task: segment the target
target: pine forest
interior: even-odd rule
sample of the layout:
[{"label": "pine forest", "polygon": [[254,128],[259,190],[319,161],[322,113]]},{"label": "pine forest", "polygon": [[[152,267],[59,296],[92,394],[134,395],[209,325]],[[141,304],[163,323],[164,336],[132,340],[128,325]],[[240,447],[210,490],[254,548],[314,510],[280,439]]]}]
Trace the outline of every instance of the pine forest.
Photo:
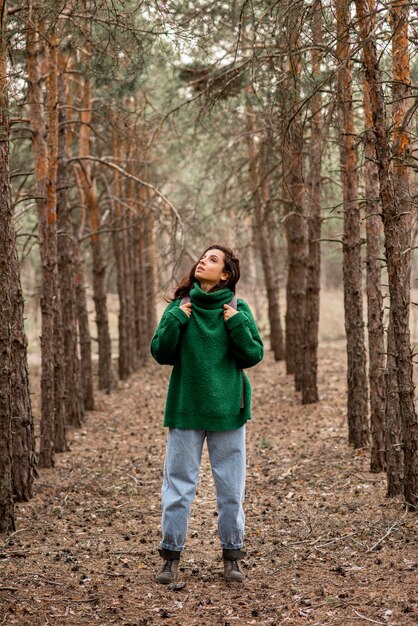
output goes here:
[{"label": "pine forest", "polygon": [[[415,393],[418,335],[418,4],[404,0],[230,0],[0,0],[0,625],[218,625],[413,626],[418,616],[418,422]],[[250,306],[264,345],[264,360],[246,371],[252,386],[252,418],[247,425],[244,585],[227,582],[223,579],[215,485],[206,447],[177,582],[162,586],[155,583],[161,527],[161,488],[167,432],[162,423],[171,363],[162,367],[153,359],[149,345],[176,288],[209,248],[228,245],[239,259],[241,275],[235,294]]]}]

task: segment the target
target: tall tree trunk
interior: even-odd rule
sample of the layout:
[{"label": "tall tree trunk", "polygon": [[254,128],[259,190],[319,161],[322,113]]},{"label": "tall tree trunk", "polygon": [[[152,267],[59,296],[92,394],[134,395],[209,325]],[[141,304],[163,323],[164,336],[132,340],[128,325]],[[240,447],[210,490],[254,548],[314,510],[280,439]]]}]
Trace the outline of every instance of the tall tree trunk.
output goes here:
[{"label": "tall tree trunk", "polygon": [[65,393],[66,387],[64,361],[64,338],[62,316],[61,295],[58,283],[58,250],[57,227],[57,192],[58,170],[58,56],[58,39],[56,33],[51,33],[48,42],[48,69],[47,92],[48,118],[48,174],[46,190],[47,194],[47,210],[48,220],[54,220],[54,239],[51,243],[51,254],[53,254],[54,274],[54,290],[55,294],[53,303],[54,315],[54,391],[55,413],[54,446],[56,452],[63,452],[67,450],[66,433],[66,408]]},{"label": "tall tree trunk", "polygon": [[16,501],[28,501],[33,495],[33,480],[37,476],[36,465],[34,427],[30,394],[27,355],[27,340],[24,328],[24,301],[20,281],[20,269],[18,257],[15,251],[14,257],[10,252],[9,257],[10,270],[13,274],[13,281],[11,285],[11,298],[14,309],[13,313],[11,362],[12,408],[13,484],[14,497]]},{"label": "tall tree trunk", "polygon": [[249,170],[251,189],[254,201],[254,231],[255,239],[262,263],[264,279],[267,294],[269,323],[270,327],[270,345],[276,360],[283,358],[283,340],[280,315],[278,281],[278,273],[275,267],[277,260],[272,257],[273,244],[272,239],[277,233],[269,232],[268,215],[270,196],[267,177],[267,140],[265,136],[259,149],[256,145],[256,135],[255,112],[250,103],[251,89],[247,88],[246,119]]},{"label": "tall tree trunk", "polygon": [[[373,127],[375,135],[376,159],[378,167],[380,187],[380,195],[385,236],[385,251],[388,274],[397,376],[399,392],[399,403],[403,434],[405,471],[404,494],[407,505],[410,509],[416,510],[418,506],[418,423],[414,405],[414,389],[409,324],[411,252],[411,212],[405,210],[404,202],[405,198],[396,193],[390,163],[390,150],[387,127],[386,111],[375,41],[371,35],[371,22],[368,16],[368,8],[366,0],[355,0],[364,54],[364,61],[366,76],[370,89],[370,100],[373,117]],[[398,32],[394,42],[393,56],[399,64],[401,85],[404,89],[408,89],[408,83],[405,79],[409,72],[409,64],[407,46],[407,26],[408,4],[402,0],[397,6],[399,21],[397,25]],[[397,160],[403,158],[406,138],[402,120],[402,126],[395,127],[395,136],[398,143],[396,154]],[[396,165],[397,176],[403,177],[398,168],[404,164],[400,160]],[[398,124],[401,117],[395,116],[395,123]],[[399,183],[399,189],[403,189],[403,182]]]},{"label": "tall tree trunk", "polygon": [[94,401],[93,372],[91,338],[90,334],[84,274],[83,261],[76,232],[74,232],[73,241],[73,254],[75,278],[75,291],[79,334],[80,356],[80,370],[82,390],[84,406],[85,410],[94,410],[95,406]]},{"label": "tall tree trunk", "polygon": [[393,322],[390,318],[388,327],[387,340],[386,386],[385,429],[384,436],[386,469],[387,479],[387,497],[394,497],[403,494],[404,488],[404,451],[402,429],[402,425],[400,417],[399,392],[397,378],[395,353],[396,347],[393,328]]},{"label": "tall tree trunk", "polygon": [[267,128],[261,145],[259,157],[259,183],[261,187],[262,201],[260,205],[260,211],[256,211],[256,218],[258,226],[259,246],[262,263],[267,294],[269,323],[270,327],[270,346],[276,361],[284,360],[284,345],[280,311],[279,268],[278,269],[279,259],[277,240],[277,225],[272,212],[269,173],[269,156],[273,148],[271,134]]},{"label": "tall tree trunk", "polygon": [[271,345],[275,360],[280,361],[285,359],[285,347],[280,300],[280,268],[279,261],[282,257],[278,241],[278,229],[276,223],[273,227],[269,225],[270,220],[268,215],[268,233],[270,256],[273,267],[275,287],[271,302],[269,306],[269,314],[271,333]]},{"label": "tall tree trunk", "polygon": [[36,185],[36,200],[38,220],[38,236],[42,268],[42,284],[41,307],[42,321],[41,340],[42,362],[41,385],[41,417],[39,466],[44,467],[51,467],[54,463],[55,415],[55,374],[54,370],[55,340],[54,328],[55,318],[55,306],[57,291],[56,277],[57,273],[56,224],[56,214],[53,209],[49,214],[47,195],[48,165],[48,148],[46,140],[46,128],[44,116],[41,77],[41,56],[45,52],[40,47],[39,37],[34,24],[30,23],[26,30],[26,55],[29,87],[28,92],[28,100],[33,130],[32,137]]},{"label": "tall tree trunk", "polygon": [[[317,361],[319,322],[321,253],[320,247],[321,229],[321,172],[323,149],[323,136],[322,101],[321,92],[314,86],[315,92],[311,98],[311,133],[308,180],[309,198],[309,210],[308,214],[309,236],[307,268],[305,328],[306,345],[303,354],[302,405],[319,401],[317,379]],[[314,79],[318,79],[320,75],[321,54],[319,48],[322,42],[320,2],[316,1],[312,8],[312,30],[313,40],[318,47],[314,47],[312,51],[312,74]]]},{"label": "tall tree trunk", "polygon": [[[138,353],[136,340],[135,317],[135,296],[134,287],[135,281],[134,274],[137,254],[136,243],[134,232],[135,226],[136,198],[136,184],[134,180],[130,179],[127,183],[127,204],[129,208],[125,217],[125,224],[127,236],[127,242],[126,251],[127,263],[126,282],[125,287],[127,294],[128,311],[127,316],[127,320],[130,348],[129,352],[130,358],[130,371],[133,372],[137,370],[140,362],[140,358]],[[131,127],[133,141],[129,145],[127,172],[134,174],[134,170],[131,164],[134,162],[134,152],[136,140],[133,127]]]},{"label": "tall tree trunk", "polygon": [[[11,424],[12,446],[12,468],[13,490],[15,501],[28,501],[33,495],[33,480],[37,476],[36,463],[34,428],[30,394],[27,354],[27,339],[24,327],[24,301],[20,279],[20,266],[14,240],[12,247],[6,246],[0,246],[5,256],[12,279],[9,285],[9,291],[12,307],[12,321],[10,325],[12,341],[11,350],[11,365],[10,378],[12,393],[11,398],[12,420]],[[1,56],[1,64],[0,115],[6,115],[5,122],[0,123],[1,140],[0,149],[6,151],[1,158],[1,181],[5,181],[8,174],[8,145],[6,137],[8,137],[6,62],[6,57]],[[4,182],[6,188],[0,192],[0,196],[6,203],[10,201],[7,194],[11,191],[8,186],[8,182]],[[1,231],[8,232],[8,224],[1,218]],[[14,239],[14,231],[10,230],[11,235]],[[6,51],[2,49],[2,56]],[[3,275],[3,268],[0,272]]]},{"label": "tall tree trunk", "polygon": [[84,415],[83,397],[81,391],[80,366],[77,351],[77,318],[72,239],[73,235],[67,201],[67,190],[68,186],[67,171],[67,117],[65,105],[67,101],[64,73],[66,68],[64,59],[60,57],[60,72],[58,86],[60,107],[59,108],[58,168],[57,177],[58,251],[58,266],[62,317],[64,348],[65,385],[65,400],[67,423],[76,427],[80,426]]},{"label": "tall tree trunk", "polygon": [[13,321],[12,317],[14,308],[12,300],[12,294],[15,290],[13,283],[16,277],[10,264],[10,257],[16,257],[14,230],[13,232],[11,195],[9,169],[9,125],[7,87],[7,39],[6,20],[7,10],[5,0],[0,0],[1,29],[0,34],[0,533],[13,531],[15,529],[13,495],[11,422],[12,414],[12,393],[11,380],[12,360],[11,356],[13,339],[11,330]]},{"label": "tall tree trunk", "polygon": [[[90,332],[83,260],[80,247],[78,229],[74,224],[73,229],[72,244],[74,285],[76,323],[78,324],[80,359],[79,363],[80,389],[82,396],[82,400],[81,405],[84,410],[94,410],[95,406],[94,401],[93,369],[92,354],[92,345]],[[68,122],[71,122],[73,117],[73,83],[70,78],[66,83],[66,113]],[[65,155],[71,156],[71,148],[74,135],[74,124],[68,124],[66,134],[66,140]],[[85,219],[85,208],[83,207],[81,223],[81,231],[84,227]],[[67,61],[69,70],[71,70],[72,58],[70,55]],[[76,353],[78,353],[76,345],[75,347]]]},{"label": "tall tree trunk", "polygon": [[[82,189],[88,210],[91,235],[91,246],[93,273],[93,296],[95,307],[98,338],[99,366],[98,364],[99,388],[110,394],[115,384],[112,368],[111,340],[110,336],[107,305],[106,284],[106,264],[103,256],[100,232],[100,210],[97,195],[96,181],[93,172],[91,163],[84,161],[82,169],[76,170],[77,181]],[[80,116],[81,123],[79,141],[79,151],[80,157],[88,156],[90,152],[90,129],[92,113],[92,94],[91,79],[86,79],[84,84]]]},{"label": "tall tree trunk", "polygon": [[[147,342],[151,341],[154,332],[157,324],[156,313],[156,294],[157,290],[156,271],[156,249],[154,225],[154,219],[150,207],[152,194],[150,189],[146,187],[146,195],[147,201],[145,213],[144,235],[145,245],[144,255],[145,259],[146,304],[147,316]],[[148,178],[148,166],[146,169],[146,181]]]},{"label": "tall tree trunk", "polygon": [[136,213],[134,218],[133,235],[133,243],[135,251],[134,262],[134,273],[133,277],[134,291],[135,325],[136,348],[141,365],[145,363],[148,354],[147,327],[146,291],[145,274],[145,259],[144,226],[143,219],[144,209],[140,194],[136,202]]},{"label": "tall tree trunk", "polygon": [[[413,219],[413,207],[409,185],[409,166],[408,162],[410,143],[410,107],[412,106],[408,32],[409,16],[409,3],[405,0],[391,4],[392,54],[392,119],[393,127],[392,144],[395,211],[399,221],[396,250],[396,256],[402,251],[399,265],[400,273],[396,274],[396,291],[402,291],[392,298],[391,290],[391,309],[393,316],[394,332],[396,344],[399,392],[405,397],[401,401],[401,409],[404,451],[404,490],[406,502],[413,508],[418,508],[418,421],[414,403],[413,369],[410,342],[409,316],[410,310],[411,252],[411,240]],[[400,307],[400,315],[395,315],[395,308]],[[394,225],[387,222],[387,226],[392,229]]]},{"label": "tall tree trunk", "polygon": [[335,0],[338,38],[337,43],[337,56],[341,65],[338,71],[338,91],[341,135],[340,140],[341,170],[344,207],[343,262],[344,304],[347,353],[347,412],[349,441],[356,448],[365,447],[368,443],[369,433],[367,417],[368,411],[368,398],[366,368],[366,356],[364,340],[363,301],[361,267],[360,214],[358,198],[357,153],[355,139],[354,111],[352,97],[351,48],[349,34],[350,12],[350,0]]},{"label": "tall tree trunk", "polygon": [[103,389],[109,394],[115,386],[115,381],[112,369],[112,362],[111,341],[108,316],[106,286],[106,263],[103,256],[100,232],[100,216],[95,179],[93,179],[92,184],[86,195],[89,212],[91,236],[92,259],[93,271],[93,298],[95,306],[98,337],[98,342],[99,360],[98,367],[99,389]]},{"label": "tall tree trunk", "polygon": [[[131,348],[128,330],[128,304],[126,288],[126,274],[127,270],[125,254],[126,250],[126,233],[124,230],[124,215],[125,209],[122,209],[124,194],[124,182],[119,172],[115,172],[113,182],[113,228],[112,237],[113,249],[116,266],[116,278],[119,301],[118,328],[119,352],[118,360],[119,378],[123,380],[127,379],[131,373],[129,352]],[[120,121],[118,115],[113,119],[112,142],[112,153],[114,161],[122,167],[122,140],[119,127]]]},{"label": "tall tree trunk", "polygon": [[[147,293],[146,280],[146,261],[145,250],[146,246],[145,237],[145,223],[147,207],[147,201],[148,195],[143,185],[136,189],[135,200],[135,213],[133,230],[134,260],[133,281],[134,287],[135,332],[137,351],[141,364],[144,365],[149,354],[148,329],[150,325],[148,321]],[[139,141],[136,141],[134,149],[134,158],[136,163],[140,166],[138,175],[141,179],[146,180],[146,152],[140,154],[139,147]],[[137,128],[137,136],[141,136],[141,130]],[[141,107],[141,102],[138,98],[137,106]],[[145,141],[142,142],[144,146]]]},{"label": "tall tree trunk", "polygon": [[[369,360],[370,415],[371,433],[371,461],[370,468],[372,472],[380,472],[385,470],[385,417],[386,405],[390,413],[394,407],[390,408],[392,399],[396,397],[391,392],[386,402],[386,388],[391,389],[395,382],[392,378],[396,373],[395,367],[387,367],[386,376],[387,386],[385,380],[385,350],[383,316],[383,298],[381,290],[381,247],[380,238],[381,210],[379,200],[379,187],[377,167],[375,163],[376,157],[372,127],[373,123],[370,105],[369,88],[366,79],[363,84],[365,128],[364,139],[365,163],[364,174],[366,209],[366,227],[367,249],[366,268],[367,290],[368,338]],[[370,5],[373,0],[368,0]]]},{"label": "tall tree trunk", "polygon": [[288,6],[288,48],[286,52],[288,57],[284,93],[285,110],[283,118],[282,146],[283,178],[283,195],[287,201],[284,221],[288,255],[288,268],[286,292],[286,369],[288,374],[295,374],[295,390],[301,390],[303,374],[303,353],[305,349],[305,313],[307,266],[307,243],[308,237],[306,219],[304,213],[304,199],[305,191],[304,178],[303,129],[301,113],[297,111],[299,107],[301,62],[299,47],[301,20],[300,7],[287,2]]}]

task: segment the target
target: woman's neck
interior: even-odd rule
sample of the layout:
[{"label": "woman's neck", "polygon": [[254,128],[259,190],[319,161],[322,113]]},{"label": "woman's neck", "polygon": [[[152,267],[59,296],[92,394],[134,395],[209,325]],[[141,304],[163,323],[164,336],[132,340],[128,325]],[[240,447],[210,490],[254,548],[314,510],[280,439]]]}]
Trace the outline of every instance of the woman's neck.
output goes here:
[{"label": "woman's neck", "polygon": [[202,281],[198,284],[200,284],[200,288],[207,293],[208,292],[216,285],[214,284],[209,282],[209,283],[205,281]]}]

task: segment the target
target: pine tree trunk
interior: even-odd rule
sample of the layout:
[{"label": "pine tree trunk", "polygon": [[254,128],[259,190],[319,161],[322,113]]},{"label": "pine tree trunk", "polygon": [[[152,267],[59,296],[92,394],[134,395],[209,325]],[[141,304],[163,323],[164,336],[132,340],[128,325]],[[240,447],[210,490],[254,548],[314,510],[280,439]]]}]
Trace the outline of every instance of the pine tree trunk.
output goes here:
[{"label": "pine tree trunk", "polygon": [[33,495],[33,480],[37,476],[36,465],[34,428],[30,394],[27,355],[27,340],[24,329],[24,302],[20,282],[20,267],[16,252],[14,257],[10,253],[9,260],[10,269],[13,274],[13,281],[11,285],[11,297],[14,308],[13,314],[11,364],[12,405],[13,489],[15,501],[28,501]]},{"label": "pine tree trunk", "polygon": [[61,105],[67,104],[66,87],[64,79],[65,63],[61,58],[59,81],[58,85],[60,106],[59,111],[59,132],[57,186],[58,242],[58,267],[61,303],[64,349],[65,387],[65,401],[67,422],[69,426],[80,427],[84,414],[83,400],[81,390],[80,367],[77,351],[77,318],[72,237],[73,236],[67,202],[67,190],[68,186],[67,173],[67,122],[66,107]]},{"label": "pine tree trunk", "polygon": [[113,375],[112,366],[111,340],[110,335],[107,306],[106,283],[106,264],[103,257],[100,234],[99,236],[100,223],[99,208],[97,202],[97,196],[94,182],[94,190],[91,196],[91,201],[89,209],[91,237],[93,275],[93,297],[95,306],[98,337],[99,361],[98,367],[99,389],[105,390],[109,394],[115,386],[115,380]]},{"label": "pine tree trunk", "polygon": [[268,312],[270,327],[270,343],[273,353],[275,361],[280,361],[285,359],[284,336],[281,318],[280,299],[280,286],[279,267],[278,267],[280,256],[276,239],[277,235],[277,228],[269,228],[267,225],[267,248],[269,252],[266,262],[268,268],[264,274],[268,273],[273,278],[267,282],[269,286],[267,289]]},{"label": "pine tree trunk", "polygon": [[[146,187],[142,186],[136,188],[134,207],[134,219],[132,233],[134,251],[133,282],[134,319],[136,352],[137,352],[140,365],[144,365],[149,355],[147,310],[146,295],[145,260],[145,213],[147,200]],[[135,134],[137,138],[135,144],[133,157],[139,168],[137,172],[140,179],[145,180],[145,163],[146,157],[140,150],[140,146],[146,143],[140,140],[141,136],[140,129],[137,124]],[[141,102],[137,102],[137,106],[141,107]]]},{"label": "pine tree trunk", "polygon": [[[130,369],[132,373],[139,368],[140,359],[137,348],[136,338],[135,317],[135,294],[134,290],[135,280],[134,276],[137,251],[135,244],[135,236],[134,232],[135,226],[136,196],[136,186],[135,181],[131,180],[127,183],[128,193],[127,201],[129,210],[126,216],[127,240],[127,280],[125,288],[127,292],[128,308],[128,332],[130,339],[130,348],[129,352],[130,356]],[[129,155],[129,163],[134,159],[133,147],[132,151]],[[134,173],[132,167],[128,164],[127,169],[129,173]]]},{"label": "pine tree trunk", "polygon": [[[91,162],[83,162],[83,166],[76,174],[79,185],[83,190],[85,201],[88,208],[89,220],[93,278],[93,297],[95,306],[98,341],[99,362],[98,366],[99,388],[110,394],[115,384],[112,368],[112,357],[107,305],[106,282],[106,264],[103,257],[102,246],[100,234],[100,210],[97,195],[96,182],[92,170]],[[88,156],[90,151],[90,128],[92,113],[92,92],[91,81],[87,79],[84,84],[80,116],[81,123],[79,142],[79,153],[80,157]]]},{"label": "pine tree trunk", "polygon": [[147,206],[145,213],[145,230],[144,234],[145,246],[144,254],[145,258],[146,307],[147,331],[147,343],[150,342],[157,326],[156,309],[156,293],[157,289],[156,276],[156,250],[154,226],[154,222],[152,213],[149,207],[151,200],[151,190],[146,188]]},{"label": "pine tree trunk", "polygon": [[82,258],[79,244],[76,233],[74,233],[73,240],[73,251],[76,304],[78,321],[80,353],[80,370],[81,382],[84,406],[85,410],[94,410],[95,406],[94,401],[93,373],[91,340],[87,304],[87,299]]},{"label": "pine tree trunk", "polygon": [[20,281],[20,267],[17,253],[11,250],[8,255],[9,265],[13,278],[10,288],[10,294],[13,307],[13,321],[11,325],[12,339],[11,362],[12,412],[13,480],[13,489],[15,501],[27,501],[33,496],[33,481],[37,474],[36,467],[35,444],[34,428],[29,385],[29,380],[27,354],[27,340],[24,328],[24,301]]},{"label": "pine tree trunk", "polygon": [[[248,154],[250,181],[251,188],[254,200],[254,231],[255,239],[262,263],[264,279],[267,294],[269,323],[270,327],[270,345],[276,361],[283,357],[283,335],[281,325],[279,302],[278,275],[275,264],[279,261],[272,256],[273,244],[272,240],[276,233],[269,231],[268,212],[270,197],[267,176],[267,138],[265,137],[261,146],[258,150],[255,143],[256,126],[255,121],[255,113],[250,103],[251,91],[247,89],[246,120]],[[272,219],[269,224],[272,225]]]},{"label": "pine tree trunk", "polygon": [[336,0],[336,11],[338,36],[337,47],[337,56],[341,64],[338,74],[338,90],[341,134],[340,141],[341,169],[344,209],[343,260],[344,306],[347,349],[347,413],[349,442],[356,448],[362,448],[368,445],[369,432],[367,419],[368,411],[368,398],[366,368],[366,356],[364,340],[363,301],[361,267],[360,214],[358,198],[357,153],[355,139],[354,111],[352,97],[352,77],[350,57],[351,51],[349,36],[349,0]]},{"label": "pine tree trunk", "polygon": [[268,176],[269,155],[272,149],[272,142],[271,133],[267,130],[260,149],[259,183],[261,187],[261,202],[259,209],[255,211],[257,228],[259,235],[259,245],[267,294],[268,314],[270,329],[270,346],[276,361],[284,360],[283,330],[282,330],[279,297],[279,273],[278,269],[279,257],[276,244],[277,230],[272,211],[270,193],[270,182]]},{"label": "pine tree trunk", "polygon": [[66,432],[66,405],[65,394],[66,386],[64,362],[64,338],[62,316],[61,294],[58,284],[58,249],[57,226],[57,192],[58,170],[58,41],[56,34],[52,33],[49,38],[48,45],[48,69],[47,92],[48,118],[48,176],[46,189],[47,193],[47,210],[48,220],[54,222],[54,239],[51,243],[51,251],[53,255],[54,271],[54,290],[55,294],[53,303],[54,325],[54,391],[55,413],[54,444],[55,451],[62,452],[67,451]]},{"label": "pine tree trunk", "polygon": [[[134,179],[130,179],[126,182],[127,196],[126,202],[129,209],[125,212],[125,218],[126,238],[127,242],[126,249],[126,267],[127,267],[125,288],[127,296],[127,320],[129,343],[130,371],[133,372],[138,369],[141,359],[137,349],[136,332],[135,291],[135,275],[138,251],[136,247],[135,225],[136,221],[137,200],[138,186]],[[129,174],[138,175],[139,164],[136,158],[136,148],[138,141],[138,137],[134,123],[129,123],[128,128],[129,137],[127,143],[127,150],[126,155],[127,163],[126,168]],[[130,103],[126,103],[128,108]]]},{"label": "pine tree trunk", "polygon": [[[259,288],[260,282],[257,260],[257,256],[258,246],[255,240],[254,233],[253,221],[244,218],[246,225],[249,239],[252,238],[252,242],[247,250],[248,254],[247,263],[247,272],[251,293],[256,294]],[[260,320],[263,314],[262,302],[260,302],[260,298],[257,297],[253,302],[254,311],[254,315],[256,319]],[[284,359],[284,343],[283,346],[283,352],[282,359]],[[277,249],[278,251],[278,244]]]},{"label": "pine tree trunk", "polygon": [[[12,444],[12,466],[13,492],[15,501],[28,501],[33,495],[33,485],[34,479],[37,475],[36,464],[34,427],[30,393],[27,353],[27,339],[24,327],[24,301],[20,279],[20,265],[14,241],[12,246],[6,253],[6,248],[0,246],[0,250],[4,251],[12,278],[9,288],[10,299],[13,307],[11,329],[12,338],[11,353],[11,388],[13,392],[11,397],[12,407],[12,420],[11,424]],[[1,87],[0,98],[6,98],[6,89],[5,84]],[[2,158],[2,172],[0,176],[2,181],[6,175]],[[8,189],[0,192],[1,197],[7,199]],[[2,67],[0,80],[4,81],[4,67]],[[0,106],[1,112],[6,105],[2,101]],[[2,135],[8,135],[8,130],[0,131]],[[2,229],[7,230],[2,220],[1,218]],[[1,148],[8,144],[0,143]],[[11,231],[13,238],[15,232]]]},{"label": "pine tree trunk", "polygon": [[5,0],[0,0],[1,27],[0,50],[0,533],[15,531],[13,495],[12,462],[12,446],[11,423],[13,409],[11,380],[12,368],[12,338],[13,310],[12,293],[16,291],[13,282],[17,279],[10,264],[10,257],[16,257],[14,230],[13,232],[11,195],[9,169],[9,123],[7,89],[7,39],[6,20],[7,10]]},{"label": "pine tree trunk", "polygon": [[303,355],[305,348],[305,316],[307,269],[307,245],[308,237],[306,221],[304,213],[304,197],[305,191],[304,178],[303,127],[300,113],[295,110],[299,107],[301,60],[298,50],[300,43],[301,16],[297,6],[293,7],[296,12],[292,21],[292,3],[285,3],[289,5],[289,44],[284,96],[285,110],[283,118],[282,144],[283,148],[282,158],[283,164],[283,195],[287,202],[284,222],[287,245],[288,268],[286,292],[286,370],[288,374],[294,374],[296,390],[302,390],[303,366]]},{"label": "pine tree trunk", "polygon": [[[392,137],[393,171],[395,224],[386,221],[386,232],[396,230],[396,247],[393,251],[400,265],[387,269],[393,280],[389,280],[391,299],[395,340],[396,344],[398,385],[400,396],[404,450],[404,493],[406,502],[414,509],[418,508],[418,418],[415,410],[413,372],[409,325],[411,268],[411,241],[414,206],[411,197],[409,185],[409,171],[410,125],[408,121],[413,101],[411,95],[408,29],[409,17],[409,3],[404,0],[391,4],[392,52],[392,72],[393,76],[392,91],[392,118],[394,131]],[[392,237],[387,243],[387,247],[395,245]]]},{"label": "pine tree trunk", "polygon": [[400,416],[399,393],[397,379],[395,349],[396,349],[393,328],[393,323],[390,319],[388,328],[387,351],[386,376],[386,395],[384,443],[386,452],[385,456],[387,480],[387,497],[394,497],[403,494],[404,486],[404,451],[402,431],[402,426]]},{"label": "pine tree trunk", "polygon": [[[133,230],[133,244],[134,250],[133,257],[134,261],[133,274],[133,285],[134,317],[136,349],[140,364],[144,365],[149,356],[148,329],[150,325],[147,318],[148,313],[147,300],[146,278],[145,235],[145,225],[148,197],[148,195],[145,187],[141,185],[135,189],[135,206]],[[146,145],[145,137],[142,142],[136,141],[134,147],[134,160],[139,166],[138,177],[146,181],[147,156],[146,151],[141,153],[139,148],[139,144]],[[137,99],[137,106],[140,110],[142,106],[142,96]],[[136,135],[141,137],[141,129],[137,126]]]},{"label": "pine tree trunk", "polygon": [[54,331],[55,317],[55,306],[57,291],[57,280],[56,214],[53,210],[49,213],[47,194],[48,168],[48,150],[43,105],[43,97],[41,79],[41,57],[44,53],[44,48],[41,48],[38,34],[32,25],[28,25],[26,32],[26,54],[29,86],[28,95],[30,114],[33,128],[32,139],[34,154],[36,189],[36,200],[38,219],[38,237],[42,268],[42,284],[41,307],[42,321],[41,340],[42,362],[41,385],[41,414],[39,466],[44,467],[51,467],[54,463],[55,418],[55,382],[54,361],[56,348]]},{"label": "pine tree trunk", "polygon": [[270,238],[274,233],[269,232],[266,221],[266,216],[262,214],[259,208],[255,208],[255,224],[256,238],[261,258],[266,289],[268,306],[268,316],[270,328],[270,346],[276,361],[283,359],[283,335],[281,325],[279,301],[278,274],[275,267],[275,260],[277,264],[277,259],[273,259],[271,252],[271,243]]},{"label": "pine tree trunk", "polygon": [[[385,421],[386,399],[385,364],[385,350],[383,316],[383,298],[381,290],[381,251],[380,236],[381,214],[379,199],[379,186],[372,127],[373,122],[367,81],[363,81],[365,129],[364,137],[365,163],[364,181],[365,185],[367,254],[366,263],[367,292],[368,332],[369,362],[369,375],[371,426],[371,472],[380,472],[385,470]],[[388,367],[386,378],[389,384],[395,371],[393,367]],[[391,405],[392,393],[387,405]]]},{"label": "pine tree trunk", "polygon": [[[317,378],[318,342],[319,323],[321,252],[320,246],[321,230],[321,170],[323,150],[323,135],[322,98],[318,89],[311,97],[311,134],[308,177],[309,199],[308,225],[309,229],[306,296],[305,330],[306,344],[303,356],[302,405],[319,401]],[[318,47],[322,43],[320,3],[316,2],[313,7],[312,28],[313,40]],[[321,55],[317,47],[312,49],[312,73],[314,78],[318,78],[320,73]]]},{"label": "pine tree trunk", "polygon": [[148,326],[147,322],[146,299],[145,266],[144,243],[143,204],[139,198],[136,205],[137,209],[134,220],[133,233],[135,254],[134,259],[134,273],[133,277],[134,287],[135,332],[136,348],[140,363],[144,365],[149,352],[147,338],[147,330]]},{"label": "pine tree trunk", "polygon": [[285,355],[284,336],[282,322],[280,302],[280,271],[279,262],[281,256],[277,239],[278,235],[278,229],[276,224],[271,224],[271,212],[267,217],[267,234],[268,238],[271,263],[273,268],[274,282],[274,288],[272,289],[271,300],[268,300],[269,310],[270,329],[271,339],[271,347],[276,361],[280,361],[285,359]]},{"label": "pine tree trunk", "polygon": [[[128,332],[128,306],[126,288],[126,260],[125,256],[126,246],[126,234],[124,230],[124,209],[122,209],[122,200],[124,197],[124,183],[119,172],[115,172],[113,184],[113,228],[112,237],[113,249],[116,266],[116,278],[119,301],[118,328],[119,350],[118,362],[119,376],[121,380],[127,379],[131,373],[129,351],[130,353],[130,344]],[[120,132],[118,128],[119,120],[116,116],[113,122],[112,143],[112,155],[116,163],[122,164],[122,153]]]},{"label": "pine tree trunk", "polygon": [[[411,255],[411,211],[405,211],[404,199],[396,193],[390,165],[390,149],[387,128],[386,111],[375,41],[370,35],[369,8],[364,0],[355,0],[361,38],[363,44],[365,72],[370,89],[370,100],[373,117],[373,127],[375,135],[376,159],[378,167],[380,187],[380,195],[385,236],[385,252],[387,265],[391,306],[391,317],[393,324],[394,346],[399,394],[399,405],[403,431],[405,475],[404,486],[404,494],[407,505],[412,511],[418,508],[418,424],[414,404],[414,389],[409,324]],[[393,57],[399,65],[399,71],[402,78],[400,87],[407,89],[408,85],[404,80],[405,74],[409,74],[409,64],[405,33],[407,29],[407,20],[401,19],[394,44]],[[403,156],[405,136],[405,131],[402,127],[395,127],[395,142],[399,139],[396,152],[397,159]],[[407,15],[408,3],[400,2],[397,7],[402,15]],[[399,186],[403,189],[402,175],[398,169],[400,162],[396,166],[397,175],[400,179]],[[395,115],[395,125],[400,119]]]}]

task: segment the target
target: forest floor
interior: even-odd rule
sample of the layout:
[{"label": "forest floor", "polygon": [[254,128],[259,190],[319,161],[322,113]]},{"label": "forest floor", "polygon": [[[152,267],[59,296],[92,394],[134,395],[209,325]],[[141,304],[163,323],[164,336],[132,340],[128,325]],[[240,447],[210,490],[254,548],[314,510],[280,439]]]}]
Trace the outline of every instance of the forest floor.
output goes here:
[{"label": "forest floor", "polygon": [[224,582],[216,527],[217,515],[213,481],[205,451],[200,484],[192,510],[187,547],[181,561],[178,584],[166,587],[153,582],[160,562],[157,552],[160,533],[160,496],[165,440],[162,418],[169,369],[152,363],[120,386],[112,396],[97,394],[97,410],[89,413],[82,428],[69,433],[71,451],[57,456],[54,470],[41,470],[32,501],[17,505],[17,530],[11,537],[0,536],[0,625],[138,625],[175,624],[181,626],[273,624],[350,626],[359,624],[418,625],[418,578],[417,517],[404,511],[400,501],[385,498],[385,476],[369,473],[369,451],[353,451],[347,444],[345,410],[345,342],[330,342],[320,350],[320,404],[302,406],[282,363],[274,363],[270,355],[249,374],[254,389],[253,420],[247,425],[248,465],[246,500],[246,557],[242,564],[247,578],[243,585]]}]

